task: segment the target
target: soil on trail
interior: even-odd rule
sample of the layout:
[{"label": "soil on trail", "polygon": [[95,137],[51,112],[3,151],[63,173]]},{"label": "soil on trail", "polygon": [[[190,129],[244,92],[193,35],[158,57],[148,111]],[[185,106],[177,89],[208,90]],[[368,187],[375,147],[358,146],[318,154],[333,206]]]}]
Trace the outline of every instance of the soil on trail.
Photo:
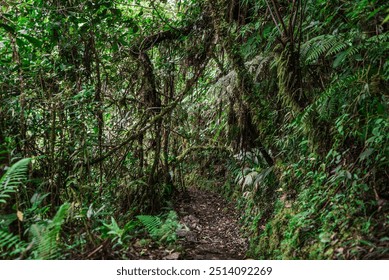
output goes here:
[{"label": "soil on trail", "polygon": [[195,189],[189,189],[179,195],[175,208],[180,217],[180,221],[186,228],[176,233],[184,239],[181,241],[183,252],[179,259],[194,259],[198,260],[205,259],[244,259],[247,248],[247,241],[240,236],[238,222],[239,216],[232,205],[219,195],[213,192]]},{"label": "soil on trail", "polygon": [[233,205],[217,194],[210,191],[195,189],[190,189],[179,193],[174,199],[175,203],[174,208],[178,215],[182,228],[176,232],[178,239],[176,243],[166,246],[152,242],[142,246],[139,240],[131,247],[128,253],[131,259],[178,260],[205,260],[244,259],[247,248],[247,241],[240,236],[238,222],[239,216],[235,210]]}]

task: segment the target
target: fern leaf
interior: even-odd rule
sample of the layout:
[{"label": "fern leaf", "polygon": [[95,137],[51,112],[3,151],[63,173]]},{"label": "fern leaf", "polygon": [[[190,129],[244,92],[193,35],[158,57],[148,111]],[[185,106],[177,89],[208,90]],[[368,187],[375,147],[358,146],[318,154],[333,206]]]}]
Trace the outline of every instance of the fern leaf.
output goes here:
[{"label": "fern leaf", "polygon": [[10,198],[9,194],[16,192],[16,188],[24,181],[28,178],[27,170],[28,172],[28,166],[32,158],[24,158],[12,165],[2,177],[0,180],[0,203],[4,203],[6,202],[5,198]]},{"label": "fern leaf", "polygon": [[11,233],[1,230],[0,231],[0,257],[3,259],[11,259],[20,254],[24,251],[26,247],[26,243],[20,240],[19,237]]},{"label": "fern leaf", "polygon": [[37,224],[31,225],[30,231],[33,236],[34,246],[33,259],[58,259],[60,256],[60,249],[58,245],[57,239],[63,223],[64,222],[71,204],[65,203],[58,210],[56,214],[52,220],[48,225]]},{"label": "fern leaf", "polygon": [[346,49],[350,46],[350,41],[346,40],[344,36],[333,35],[325,34],[326,35],[317,36],[306,42],[302,46],[301,55],[305,58],[306,62],[310,62],[315,61],[320,57],[326,55],[324,56],[329,56],[337,54],[342,51]]},{"label": "fern leaf", "polygon": [[150,234],[153,237],[157,235],[158,233],[158,229],[161,227],[162,223],[161,219],[157,216],[145,215],[138,215],[137,218],[147,230]]}]

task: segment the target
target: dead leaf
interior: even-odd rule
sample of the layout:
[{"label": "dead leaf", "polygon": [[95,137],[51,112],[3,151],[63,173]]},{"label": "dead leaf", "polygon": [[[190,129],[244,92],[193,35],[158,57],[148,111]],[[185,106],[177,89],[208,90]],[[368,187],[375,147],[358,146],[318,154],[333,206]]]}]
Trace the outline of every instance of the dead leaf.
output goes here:
[{"label": "dead leaf", "polygon": [[340,247],[341,248],[337,248],[335,251],[340,254],[343,254],[344,250],[344,248]]},{"label": "dead leaf", "polygon": [[17,211],[17,216],[19,220],[19,221],[23,222],[23,216],[24,216],[22,212],[18,210]]},{"label": "dead leaf", "polygon": [[183,229],[179,229],[178,231],[177,229],[176,235],[179,237],[185,237],[187,234],[188,236],[189,230]]},{"label": "dead leaf", "polygon": [[169,260],[177,260],[179,258],[180,254],[181,253],[175,252],[171,254],[170,254],[165,257],[164,258],[164,259]]}]

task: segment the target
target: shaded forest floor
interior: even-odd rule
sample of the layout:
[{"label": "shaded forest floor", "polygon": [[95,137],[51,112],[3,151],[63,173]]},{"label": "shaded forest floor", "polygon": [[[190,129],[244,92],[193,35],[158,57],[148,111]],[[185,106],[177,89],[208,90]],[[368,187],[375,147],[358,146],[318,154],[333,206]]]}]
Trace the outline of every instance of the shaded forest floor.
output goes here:
[{"label": "shaded forest floor", "polygon": [[133,257],[139,259],[194,259],[198,260],[205,259],[244,259],[247,248],[247,242],[241,235],[239,231],[240,227],[238,223],[239,216],[235,210],[233,205],[217,194],[211,191],[195,189],[190,189],[178,194],[176,198],[174,207],[179,216],[183,228],[177,232],[179,239],[171,248],[151,244],[146,248],[137,244],[131,249]]}]

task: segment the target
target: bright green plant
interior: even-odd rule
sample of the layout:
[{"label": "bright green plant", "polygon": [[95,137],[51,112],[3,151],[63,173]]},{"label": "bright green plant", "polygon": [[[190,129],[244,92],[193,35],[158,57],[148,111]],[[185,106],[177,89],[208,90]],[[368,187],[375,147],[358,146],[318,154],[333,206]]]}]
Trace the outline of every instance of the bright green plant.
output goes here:
[{"label": "bright green plant", "polygon": [[123,228],[121,228],[113,217],[111,217],[111,224],[103,223],[103,228],[101,229],[104,237],[106,236],[111,239],[114,245],[114,247],[120,246],[127,247],[128,245],[128,240],[133,237],[133,233],[136,227],[136,223],[133,221],[128,222]]},{"label": "bright green plant", "polygon": [[18,258],[26,249],[28,244],[25,242],[20,240],[19,236],[14,235],[13,233],[7,232],[3,230],[0,230],[0,259],[7,259],[12,258],[10,259]]},{"label": "bright green plant", "polygon": [[[61,227],[65,220],[70,206],[67,202],[60,207],[52,220],[43,219],[39,222],[30,225],[28,231],[30,234],[29,242],[22,241],[18,235],[17,237],[14,233],[8,232],[7,226],[17,218],[22,222],[25,218],[21,211],[18,210],[18,217],[11,213],[11,220],[7,219],[7,215],[1,215],[0,228],[0,236],[1,258],[19,258],[46,259],[56,259],[61,258],[60,248],[58,246],[59,235]],[[32,160],[29,158],[20,160],[10,167],[0,180],[0,195],[2,203],[7,203],[5,199],[10,198],[10,194],[15,194],[18,190],[18,186],[28,179],[27,173],[29,164]],[[25,212],[34,217],[36,211],[41,212],[39,206],[45,196],[41,199],[37,199],[35,194],[31,209],[27,209]]]},{"label": "bright green plant", "polygon": [[171,243],[176,241],[177,239],[176,231],[181,228],[181,224],[179,223],[177,213],[174,211],[170,211],[163,219],[163,216],[139,215],[137,217],[138,219],[146,229],[150,235],[153,239],[159,242],[166,243]]},{"label": "bright green plant", "polygon": [[6,203],[6,199],[10,198],[10,194],[17,192],[17,188],[25,181],[27,180],[28,176],[27,171],[28,173],[28,168],[30,161],[31,163],[31,158],[24,158],[13,164],[1,178],[0,181],[0,203]]},{"label": "bright green plant", "polygon": [[65,221],[71,204],[65,203],[60,207],[55,215],[52,220],[46,220],[40,223],[33,224],[29,230],[31,235],[32,249],[31,258],[36,259],[61,259],[61,249],[59,246],[59,235],[62,225]]}]

